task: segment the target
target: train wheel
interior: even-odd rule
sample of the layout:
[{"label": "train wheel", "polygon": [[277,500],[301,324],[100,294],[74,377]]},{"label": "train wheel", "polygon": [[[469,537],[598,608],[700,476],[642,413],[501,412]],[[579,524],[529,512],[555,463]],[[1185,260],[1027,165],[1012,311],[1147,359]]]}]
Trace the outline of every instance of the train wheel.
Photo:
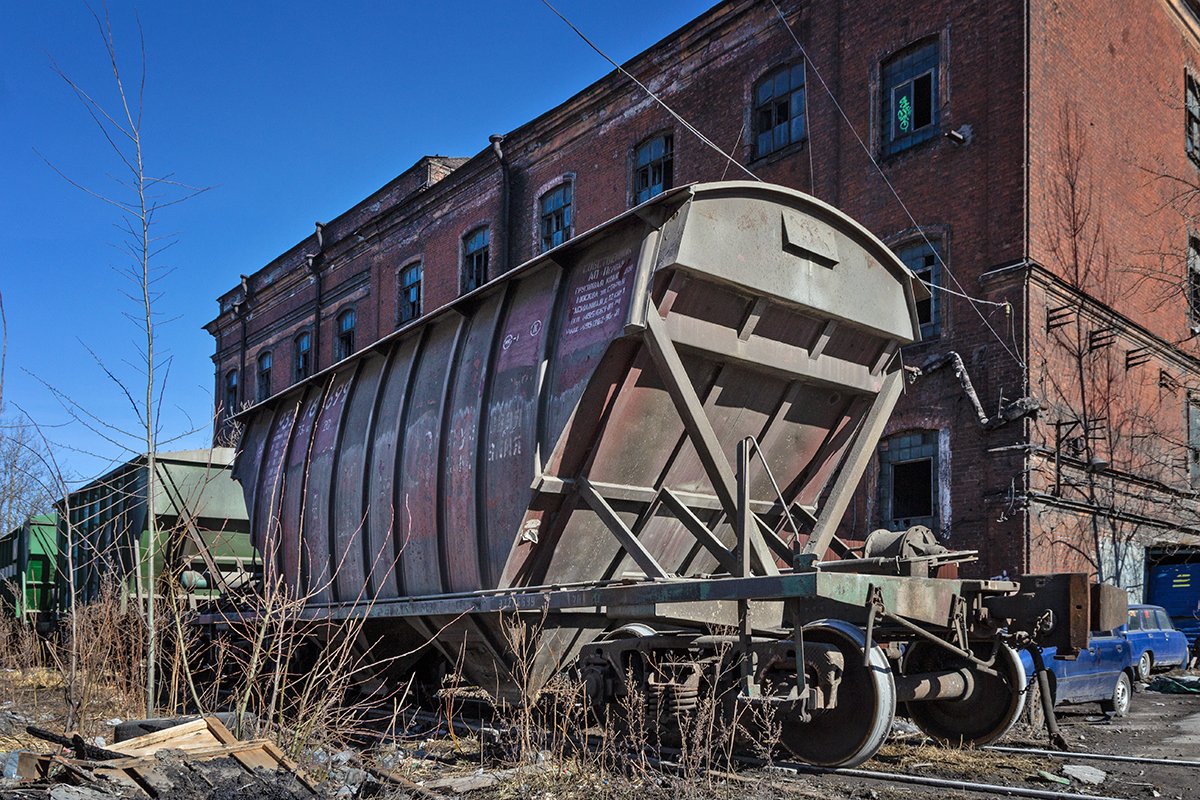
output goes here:
[{"label": "train wheel", "polygon": [[884,653],[877,647],[871,648],[869,665],[864,664],[865,635],[859,628],[840,620],[821,620],[804,627],[804,641],[835,645],[843,654],[844,664],[835,707],[815,712],[808,723],[793,718],[780,720],[780,741],[796,758],[811,764],[830,767],[847,767],[860,764],[873,756],[883,744],[890,730],[895,712],[895,688],[892,673]]},{"label": "train wheel", "polygon": [[[966,695],[958,699],[940,699],[913,701],[904,704],[910,719],[922,732],[941,743],[954,746],[971,745],[980,746],[994,741],[1004,735],[1021,715],[1025,700],[1026,673],[1017,653],[1004,644],[1000,646],[994,665],[999,677],[981,671],[970,661],[930,642],[916,641],[908,647],[903,664],[904,674],[911,675],[946,670],[965,670],[970,679]],[[975,648],[976,656],[987,657],[991,645]]]}]

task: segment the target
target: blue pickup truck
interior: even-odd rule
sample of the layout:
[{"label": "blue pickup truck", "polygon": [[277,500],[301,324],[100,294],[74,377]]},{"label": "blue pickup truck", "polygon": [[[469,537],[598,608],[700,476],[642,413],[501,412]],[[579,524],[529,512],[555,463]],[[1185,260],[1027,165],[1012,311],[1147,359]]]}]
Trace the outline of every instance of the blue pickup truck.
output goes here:
[{"label": "blue pickup truck", "polygon": [[[1055,705],[1066,703],[1099,702],[1103,711],[1123,716],[1128,712],[1134,679],[1147,679],[1152,670],[1165,669],[1186,664],[1188,656],[1188,644],[1185,636],[1175,629],[1170,619],[1161,607],[1148,605],[1130,605],[1128,623],[1110,632],[1093,632],[1085,649],[1073,660],[1055,658],[1056,648],[1046,648],[1041,653],[1048,669]],[[1031,681],[1035,678],[1031,656],[1023,650],[1020,656]]]}]

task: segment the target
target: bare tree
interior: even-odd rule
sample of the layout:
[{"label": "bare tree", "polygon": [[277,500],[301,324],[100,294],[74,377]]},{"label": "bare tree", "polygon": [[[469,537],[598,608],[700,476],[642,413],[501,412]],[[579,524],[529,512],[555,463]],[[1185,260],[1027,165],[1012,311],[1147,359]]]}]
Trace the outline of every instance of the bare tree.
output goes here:
[{"label": "bare tree", "polygon": [[121,239],[117,246],[126,263],[118,270],[130,281],[132,289],[125,292],[136,309],[125,314],[140,331],[138,387],[122,379],[93,352],[93,357],[124,396],[138,425],[132,430],[87,413],[77,401],[59,395],[75,418],[110,442],[128,450],[146,453],[148,478],[145,492],[148,544],[145,560],[148,572],[144,611],[146,624],[146,713],[154,712],[156,692],[156,650],[158,635],[155,618],[155,564],[158,535],[154,505],[156,476],[155,455],[160,439],[158,416],[170,361],[156,350],[158,284],[166,273],[159,257],[174,241],[173,237],[158,235],[156,225],[159,213],[206,190],[181,183],[169,175],[155,175],[146,168],[143,133],[144,101],[147,71],[145,43],[139,19],[135,83],[127,83],[121,65],[110,19],[105,8],[103,16],[92,10],[111,74],[111,99],[104,103],[54,63],[53,67],[82,105],[121,171],[111,188],[102,190],[78,182],[47,161],[68,183],[110,207],[117,215]]},{"label": "bare tree", "polygon": [[1153,530],[1188,526],[1186,493],[1181,492],[1180,447],[1159,418],[1161,410],[1140,400],[1155,394],[1157,377],[1131,367],[1140,358],[1138,347],[1124,340],[1121,326],[1111,313],[1130,283],[1137,285],[1146,266],[1130,261],[1136,254],[1119,254],[1107,238],[1104,211],[1089,164],[1087,129],[1069,103],[1061,110],[1055,174],[1049,193],[1051,213],[1047,221],[1047,242],[1054,272],[1064,280],[1058,297],[1048,293],[1046,330],[1051,345],[1033,353],[1031,380],[1049,408],[1049,420],[1043,431],[1044,448],[1054,455],[1040,466],[1040,477],[1065,515],[1050,527],[1052,543],[1084,560],[1100,581],[1140,581],[1140,550]]}]

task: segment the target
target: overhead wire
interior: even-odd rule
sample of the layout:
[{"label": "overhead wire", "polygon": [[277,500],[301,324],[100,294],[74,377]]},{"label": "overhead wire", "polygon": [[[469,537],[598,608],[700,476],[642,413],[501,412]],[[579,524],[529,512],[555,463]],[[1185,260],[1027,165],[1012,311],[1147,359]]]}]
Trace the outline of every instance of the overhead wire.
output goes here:
[{"label": "overhead wire", "polygon": [[[937,290],[967,300],[980,319],[1001,346],[1020,367],[1025,368],[1026,364],[1016,351],[1015,335],[1011,349],[980,309],[978,305],[988,305],[1001,308],[1011,318],[1012,308],[1010,303],[993,301],[974,297],[969,294],[925,233],[864,141],[814,62],[786,19],[776,0],[769,0],[783,26],[803,57],[806,67],[811,66],[819,82],[866,156],[937,261],[942,270],[951,278],[958,290],[918,278],[929,290]],[[806,86],[806,110],[807,106],[807,90]]]},{"label": "overhead wire", "polygon": [[667,104],[664,100],[614,60],[610,57],[547,0],[542,0],[543,4],[548,8],[579,36],[586,44],[617,70],[632,81],[661,106],[686,129],[694,135],[703,143],[723,156],[729,164],[735,165],[743,172],[755,181],[763,180],[712,141]]},{"label": "overhead wire", "polygon": [[[937,291],[966,300],[984,325],[1010,357],[1024,369],[1025,363],[1018,353],[1015,337],[1011,349],[978,306],[983,305],[1002,308],[1011,321],[1012,309],[1011,303],[992,301],[970,295],[925,233],[860,135],[830,87],[787,21],[775,0],[770,1],[782,25],[801,53],[807,70],[810,66],[827,95],[875,169],[946,275],[950,277],[957,289],[916,277],[918,281],[931,291]],[[670,106],[666,101],[613,59],[562,13],[548,0],[540,1],[595,52],[619,72],[630,80],[663,108],[688,131],[726,160],[727,164],[735,166],[755,181],[763,181],[756,174],[710,139]],[[810,188],[815,178],[810,141],[809,157]],[[808,89],[805,85],[805,125],[808,121]]]}]

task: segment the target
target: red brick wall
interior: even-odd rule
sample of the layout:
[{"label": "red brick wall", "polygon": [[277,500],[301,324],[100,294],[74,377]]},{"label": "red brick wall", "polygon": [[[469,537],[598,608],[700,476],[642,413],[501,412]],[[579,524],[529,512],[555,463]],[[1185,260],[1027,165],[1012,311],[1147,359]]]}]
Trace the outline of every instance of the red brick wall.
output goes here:
[{"label": "red brick wall", "polygon": [[[1006,401],[1041,391],[1045,369],[1060,369],[1043,334],[1046,300],[1039,294],[1026,309],[1027,275],[1020,268],[980,277],[1027,257],[1056,269],[1050,238],[1055,164],[1064,102],[1074,103],[1088,137],[1086,168],[1115,264],[1125,265],[1184,241],[1175,215],[1154,212],[1164,202],[1165,184],[1147,181],[1146,164],[1194,178],[1194,168],[1183,153],[1182,80],[1184,63],[1199,63],[1194,44],[1161,0],[1132,0],[1133,5],[1084,0],[1031,3],[1029,92],[1027,97],[1025,3],[1019,0],[966,3],[943,0],[906,0],[780,3],[813,60],[808,73],[808,140],[754,160],[750,91],[767,71],[802,57],[769,4],[741,0],[718,5],[677,36],[656,45],[627,65],[637,77],[760,178],[811,192],[850,214],[891,244],[904,243],[919,225],[937,234],[956,283],[944,273],[945,285],[1008,307],[973,305],[952,294],[941,295],[942,325],[937,339],[905,349],[905,363],[919,366],[952,349],[963,356],[987,414]],[[491,224],[491,271],[527,260],[537,250],[537,198],[568,175],[574,179],[575,233],[594,227],[630,206],[632,149],[649,135],[671,130],[675,145],[675,183],[747,178],[744,172],[707,147],[622,75],[613,74],[506,136],[502,145],[509,171],[509,214],[502,220],[501,167],[489,146],[464,163],[423,162],[327,226],[317,260],[322,289],[318,367],[331,364],[334,317],[349,302],[358,310],[358,347],[389,333],[396,323],[397,271],[416,260],[423,264],[426,312],[458,296],[462,235],[481,224]],[[985,432],[951,370],[943,369],[910,384],[887,431],[945,430],[949,447],[942,463],[949,544],[982,551],[979,563],[963,571],[987,576],[1049,565],[1061,550],[1046,544],[1045,526],[1031,533],[1029,483],[1044,487],[1038,455],[1027,453],[1031,440],[1044,448],[1047,422],[1020,421]],[[820,84],[818,70],[873,156],[878,153],[880,63],[892,53],[932,35],[940,42],[940,132],[970,131],[966,145],[940,135],[882,162],[883,173],[907,206],[906,213]],[[298,331],[313,324],[316,284],[304,265],[305,253],[319,253],[314,235],[251,278],[243,388],[252,393],[254,356],[268,346],[275,353],[274,391],[291,381],[291,340]],[[1179,338],[1184,310],[1177,293],[1164,301],[1135,271],[1112,269],[1104,299],[1170,342]],[[218,336],[217,376],[241,364],[240,322],[229,308],[236,289],[222,298],[222,315],[209,326]],[[842,528],[857,540],[879,523],[874,465]],[[1160,417],[1179,434],[1178,399]],[[1042,371],[1027,375],[1024,360]]]}]

